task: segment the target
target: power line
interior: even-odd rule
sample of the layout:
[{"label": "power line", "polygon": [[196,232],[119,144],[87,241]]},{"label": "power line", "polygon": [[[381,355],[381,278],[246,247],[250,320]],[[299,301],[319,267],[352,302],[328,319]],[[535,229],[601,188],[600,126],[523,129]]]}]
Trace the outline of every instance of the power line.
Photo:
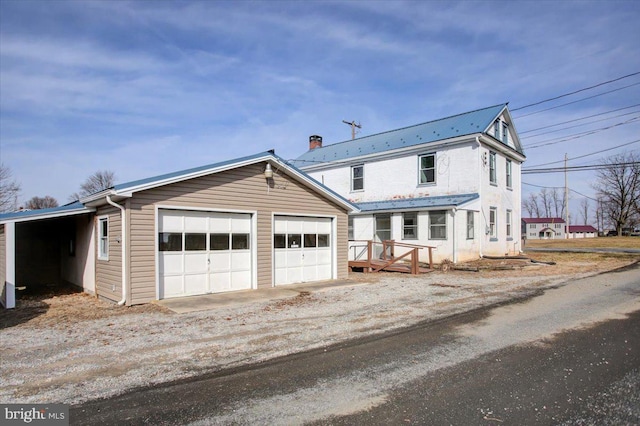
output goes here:
[{"label": "power line", "polygon": [[618,81],[640,74],[640,71],[630,74],[614,79],[607,81],[588,87],[581,89],[568,93],[551,98],[540,101],[520,107],[510,110],[515,111],[527,108],[538,105],[565,97],[585,91],[608,84],[614,82]]},{"label": "power line", "polygon": [[613,125],[584,132],[546,140],[527,147],[527,149],[533,149],[545,146],[558,144],[559,143],[581,138],[587,136],[595,134],[600,132],[631,123],[639,119],[640,116],[638,116],[623,122],[617,123]]},{"label": "power line", "polygon": [[570,120],[563,122],[545,126],[539,128],[531,129],[526,131],[518,132],[520,135],[536,131],[550,128],[569,123],[599,116],[631,108],[635,107],[640,106],[640,104],[635,104],[637,105],[633,105],[604,112]]},{"label": "power line", "polygon": [[[622,117],[634,114],[640,113],[640,111],[633,111],[613,116],[599,119],[584,123],[553,130],[550,130],[546,132],[542,132],[534,135],[531,135],[520,138],[522,140],[533,138],[552,133],[554,133],[579,127],[585,126],[596,123],[613,119],[614,118]],[[540,130],[545,128],[541,128]]]},{"label": "power line", "polygon": [[536,174],[553,173],[557,173],[567,171],[587,171],[608,169],[618,167],[636,166],[640,166],[640,162],[636,161],[637,162],[610,163],[612,164],[585,165],[583,166],[557,167],[547,168],[543,168],[524,170],[521,171],[521,174]]},{"label": "power line", "polygon": [[580,102],[591,99],[621,90],[638,85],[640,85],[640,82],[625,86],[605,92],[604,92],[574,101],[540,110],[530,113],[515,117],[513,119],[526,117],[532,115],[551,110],[555,109]]},{"label": "power line", "polygon": [[[522,184],[534,187],[545,189],[563,189],[563,187],[553,187],[537,185],[524,182],[522,182]],[[600,201],[584,194],[580,193],[580,192],[573,189],[569,189],[570,191],[589,199],[595,201]]]},{"label": "power line", "polygon": [[[587,154],[575,157],[569,159],[569,161],[575,160],[589,156],[598,154],[626,146],[636,143],[640,142],[640,139],[633,141],[602,150]],[[538,167],[543,166],[560,163],[564,162],[564,160],[559,160],[557,161],[530,166],[527,167]],[[523,170],[527,170],[524,167]]]}]

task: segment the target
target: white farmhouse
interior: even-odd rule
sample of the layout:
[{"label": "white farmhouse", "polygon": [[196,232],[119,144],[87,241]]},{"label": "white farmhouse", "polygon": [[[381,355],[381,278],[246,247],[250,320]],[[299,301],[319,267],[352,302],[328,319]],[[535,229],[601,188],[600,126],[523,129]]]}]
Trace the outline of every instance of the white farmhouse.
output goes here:
[{"label": "white farmhouse", "polygon": [[[357,205],[361,211],[349,216],[349,238],[351,247],[358,245],[354,241],[370,240],[381,241],[393,239],[398,242],[436,247],[433,260],[438,263],[446,259],[455,262],[474,259],[484,255],[501,255],[517,253],[521,250],[519,228],[521,217],[521,167],[525,156],[506,103],[412,126],[325,146],[320,136],[311,136],[309,150],[294,161],[294,165]],[[428,261],[428,250],[421,250],[420,261]],[[358,249],[350,249],[350,260],[357,256]]]}]

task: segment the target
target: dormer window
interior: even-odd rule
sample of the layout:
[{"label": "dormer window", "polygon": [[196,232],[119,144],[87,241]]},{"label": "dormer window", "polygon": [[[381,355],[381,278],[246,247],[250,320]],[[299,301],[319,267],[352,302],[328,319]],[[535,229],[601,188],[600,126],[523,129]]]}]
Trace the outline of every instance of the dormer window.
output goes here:
[{"label": "dormer window", "polygon": [[502,137],[501,139],[504,144],[508,144],[509,137],[508,136],[509,132],[508,131],[508,126],[507,124],[503,122],[502,125]]}]

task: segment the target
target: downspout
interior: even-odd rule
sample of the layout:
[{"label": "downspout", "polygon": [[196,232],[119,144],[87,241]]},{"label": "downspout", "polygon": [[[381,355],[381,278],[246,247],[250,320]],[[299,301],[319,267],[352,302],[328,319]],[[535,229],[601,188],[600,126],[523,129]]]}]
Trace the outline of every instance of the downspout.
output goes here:
[{"label": "downspout", "polygon": [[483,217],[484,217],[483,213],[482,184],[483,186],[482,171],[483,167],[482,165],[481,144],[477,135],[475,138],[475,140],[478,146],[478,154],[479,176],[478,182],[479,184],[478,188],[478,192],[480,203],[480,211],[479,220],[481,227],[479,234],[479,257],[482,258],[483,256],[482,243],[484,236],[482,221]]},{"label": "downspout", "polygon": [[106,195],[106,199],[107,203],[117,208],[121,211],[121,227],[122,231],[121,240],[122,264],[121,271],[122,269],[122,299],[117,303],[120,307],[126,303],[126,280],[127,276],[126,263],[126,243],[127,239],[126,230],[126,214],[125,216],[126,209],[121,205],[116,203],[111,200],[110,195]]},{"label": "downspout", "polygon": [[453,222],[452,226],[453,238],[453,263],[456,264],[457,262],[457,247],[456,240],[457,242],[456,225],[455,227],[456,221],[456,216],[457,208],[455,207],[454,206],[452,210],[453,214],[453,218],[452,222]]}]

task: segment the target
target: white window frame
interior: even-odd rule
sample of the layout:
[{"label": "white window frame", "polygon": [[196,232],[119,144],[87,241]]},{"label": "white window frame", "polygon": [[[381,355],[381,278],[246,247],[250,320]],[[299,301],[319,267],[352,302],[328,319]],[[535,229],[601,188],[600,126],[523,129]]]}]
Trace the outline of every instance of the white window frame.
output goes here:
[{"label": "white window frame", "polygon": [[512,210],[507,209],[506,212],[506,219],[505,217],[506,225],[506,236],[508,239],[512,239],[513,235],[512,234]]},{"label": "white window frame", "polygon": [[[352,166],[351,167],[350,171],[351,175],[351,180],[350,178],[351,186],[351,192],[355,192],[364,191],[364,164],[361,164]],[[355,170],[355,169],[361,168],[362,172],[362,176],[357,178],[354,176]],[[354,184],[356,180],[357,179],[361,181],[361,188],[356,189]]]},{"label": "white window frame", "polygon": [[[447,240],[447,217],[448,215],[446,210],[438,210],[436,211],[429,211],[429,240]],[[432,214],[436,214],[434,213],[439,213],[443,214],[445,220],[445,224],[432,224]],[[433,227],[440,227],[438,228],[444,227],[444,237],[433,237]]]},{"label": "white window frame", "polygon": [[472,241],[475,237],[475,223],[474,212],[472,211],[467,211],[467,239]]},{"label": "white window frame", "polygon": [[512,170],[512,160],[508,159],[506,159],[506,187],[509,189],[513,188],[512,187],[512,177],[513,179]]},{"label": "white window frame", "polygon": [[493,239],[497,240],[497,207],[490,207],[489,218],[489,234],[491,239]]},{"label": "white window frame", "polygon": [[508,126],[506,122],[502,122],[502,131],[501,140],[504,144],[508,144],[509,138]]},{"label": "white window frame", "polygon": [[[109,260],[109,232],[110,228],[109,223],[109,215],[98,216],[97,220],[98,228],[97,232],[98,244],[98,260]],[[104,229],[103,227],[103,223],[106,224],[106,229]],[[103,235],[103,229],[106,230],[105,231],[105,235]]]},{"label": "white window frame", "polygon": [[[403,240],[418,240],[418,212],[402,212],[402,232]],[[406,225],[405,219],[407,215],[413,216],[414,221],[413,225]],[[413,229],[413,236],[407,236],[407,229]]]},{"label": "white window frame", "polygon": [[354,240],[354,217],[352,216],[348,216],[348,240]]},{"label": "white window frame", "polygon": [[495,185],[497,185],[497,177],[496,156],[497,158],[496,152],[490,151],[489,154],[489,176],[490,184]]},{"label": "white window frame", "polygon": [[[437,170],[436,153],[428,153],[426,154],[422,154],[418,156],[418,185],[431,185],[436,184],[436,175]],[[422,159],[426,157],[433,157],[433,168],[428,168],[422,169]],[[422,170],[430,170],[433,169],[433,180],[431,181],[428,180],[422,181]]]},{"label": "white window frame", "polygon": [[494,123],[494,135],[496,139],[500,140],[501,133],[500,120],[496,120]]}]

